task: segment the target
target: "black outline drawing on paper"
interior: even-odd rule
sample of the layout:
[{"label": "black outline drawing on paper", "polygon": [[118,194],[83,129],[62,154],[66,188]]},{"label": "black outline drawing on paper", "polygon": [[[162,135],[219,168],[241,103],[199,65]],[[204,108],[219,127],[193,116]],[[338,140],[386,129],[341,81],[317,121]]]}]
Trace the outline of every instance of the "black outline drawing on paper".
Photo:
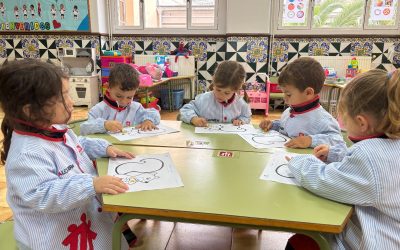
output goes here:
[{"label": "black outline drawing on paper", "polygon": [[282,177],[286,178],[293,179],[294,177],[288,168],[288,164],[282,164],[278,166],[275,169],[276,174],[277,174]]},{"label": "black outline drawing on paper", "polygon": [[[120,164],[115,168],[115,173],[118,175],[123,175],[127,177],[121,179],[129,185],[134,184],[138,182],[144,183],[148,183],[156,179],[160,178],[158,175],[159,171],[164,168],[165,164],[162,160],[155,158],[145,158],[138,161],[133,161]],[[152,168],[146,171],[146,170],[135,169],[135,165],[138,166],[138,165],[149,164]],[[148,163],[152,160],[156,161],[158,163]],[[136,173],[138,174],[131,174]]]},{"label": "black outline drawing on paper", "polygon": [[205,128],[206,130],[213,131],[218,131],[230,133],[242,133],[247,131],[247,129],[240,126],[235,126],[232,131],[223,124],[212,124]]},{"label": "black outline drawing on paper", "polygon": [[120,134],[124,135],[128,135],[133,136],[139,134],[158,134],[166,132],[167,130],[163,128],[159,128],[151,130],[144,131],[140,129],[138,129],[134,127],[130,127],[128,128],[124,128],[122,133]]},{"label": "black outline drawing on paper", "polygon": [[[252,141],[254,141],[256,143],[264,145],[271,145],[277,143],[283,143],[288,141],[289,140],[285,137],[281,135],[277,134],[272,134],[274,135],[252,135]],[[272,138],[268,141],[257,141],[256,137],[257,138]]]}]

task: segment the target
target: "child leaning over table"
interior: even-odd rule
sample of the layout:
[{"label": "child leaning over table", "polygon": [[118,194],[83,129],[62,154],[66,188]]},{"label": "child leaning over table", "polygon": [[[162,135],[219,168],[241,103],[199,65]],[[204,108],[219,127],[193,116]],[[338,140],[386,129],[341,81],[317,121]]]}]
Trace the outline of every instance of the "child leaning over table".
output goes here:
[{"label": "child leaning over table", "polygon": [[88,120],[81,124],[80,129],[82,135],[97,133],[116,132],[122,131],[123,127],[132,126],[144,130],[151,130],[156,128],[160,121],[160,115],[158,111],[152,108],[146,109],[138,102],[133,101],[133,98],[139,86],[139,77],[138,73],[133,67],[128,64],[117,64],[110,70],[109,87],[104,97],[104,100],[90,109],[88,116]]},{"label": "child leaning over table", "polygon": [[323,86],[325,79],[325,74],[321,64],[314,59],[307,57],[301,57],[286,66],[279,75],[278,82],[284,94],[284,101],[289,107],[283,113],[280,120],[271,121],[267,119],[261,122],[259,126],[266,131],[270,129],[277,131],[292,138],[292,139],[284,145],[290,148],[314,148],[321,144],[336,145],[329,153],[327,157],[328,162],[339,161],[344,157],[346,150],[346,145],[344,141],[337,121],[319,103],[319,94]]},{"label": "child leaning over table", "polygon": [[197,127],[206,127],[209,121],[225,123],[232,123],[237,126],[250,123],[251,117],[251,110],[249,105],[238,93],[243,86],[246,77],[246,73],[242,65],[234,61],[224,61],[219,64],[213,77],[213,82],[211,88],[213,90],[199,95],[189,103],[183,106],[180,110],[180,118],[184,123],[192,124]]},{"label": "child leaning over table", "polygon": [[[66,124],[70,119],[74,104],[69,94],[69,79],[57,66],[36,60],[26,59],[9,63],[0,69],[0,105],[4,115],[1,128],[4,137],[1,153],[1,161],[5,166],[7,182],[7,199],[14,216],[14,233],[19,249],[78,249],[78,243],[81,249],[112,249],[112,230],[116,214],[102,211],[102,194],[118,194],[128,190],[128,186],[118,178],[110,176],[98,176],[97,170],[92,161],[96,158],[110,156],[132,158],[132,154],[120,150],[112,146],[106,140],[77,137]],[[125,250],[129,246],[125,243]]]},{"label": "child leaning over table", "polygon": [[[393,73],[388,73],[382,70],[374,69],[357,76],[342,91],[339,104],[339,112],[341,116],[349,138],[355,143],[348,151],[342,161],[327,164],[319,160],[321,156],[318,152],[330,150],[328,145],[322,146],[315,156],[309,155],[294,156],[288,163],[289,168],[295,177],[303,187],[320,196],[343,203],[354,205],[354,212],[342,233],[337,235],[328,235],[333,249],[400,249],[400,161],[398,157],[400,150],[400,71],[398,70]],[[296,235],[288,241],[290,246],[297,250],[295,242],[302,242],[303,235]]]}]

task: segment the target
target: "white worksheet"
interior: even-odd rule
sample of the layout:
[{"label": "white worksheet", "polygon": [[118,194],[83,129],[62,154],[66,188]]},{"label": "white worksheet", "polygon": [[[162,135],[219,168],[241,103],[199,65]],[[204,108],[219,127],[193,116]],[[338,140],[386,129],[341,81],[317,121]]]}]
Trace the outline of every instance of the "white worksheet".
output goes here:
[{"label": "white worksheet", "polygon": [[157,125],[157,129],[147,131],[143,131],[134,127],[124,127],[122,132],[116,133],[108,133],[112,136],[117,139],[121,141],[132,140],[140,138],[155,136],[172,133],[179,132],[178,130],[169,127],[160,123],[161,124]]},{"label": "white worksheet", "polygon": [[285,152],[283,151],[276,151],[271,157],[267,165],[263,171],[259,179],[272,181],[287,184],[300,186],[289,169],[288,166],[288,162],[285,158],[285,156],[293,157],[299,154]]},{"label": "white worksheet", "polygon": [[129,192],[133,192],[145,190],[150,190],[172,188],[184,186],[181,179],[168,152],[163,154],[137,155],[134,159],[118,158],[114,159],[110,158],[108,168],[108,175],[113,176],[120,177],[125,183],[129,185]]},{"label": "white worksheet", "polygon": [[202,133],[223,134],[248,134],[257,133],[257,130],[250,124],[246,124],[238,126],[234,126],[233,124],[229,123],[209,123],[207,127],[196,127],[195,129],[195,133]]},{"label": "white worksheet", "polygon": [[283,148],[285,143],[290,140],[290,138],[276,131],[272,130],[269,131],[265,133],[261,132],[256,134],[240,134],[241,137],[252,146],[255,148],[259,149],[270,148]]}]

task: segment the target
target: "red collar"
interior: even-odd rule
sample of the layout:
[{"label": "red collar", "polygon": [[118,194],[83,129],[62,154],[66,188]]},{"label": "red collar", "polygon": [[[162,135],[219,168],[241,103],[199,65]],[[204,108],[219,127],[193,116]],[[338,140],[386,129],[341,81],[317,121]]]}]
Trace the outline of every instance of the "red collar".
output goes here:
[{"label": "red collar", "polygon": [[306,102],[299,104],[290,106],[290,117],[294,117],[294,115],[306,113],[316,109],[320,107],[319,99],[319,95],[317,95],[317,96],[310,100]]},{"label": "red collar", "polygon": [[225,107],[226,107],[232,103],[234,101],[236,94],[233,94],[233,96],[225,102],[218,102]]},{"label": "red collar", "polygon": [[120,106],[117,101],[114,100],[110,97],[109,92],[108,90],[107,90],[104,96],[104,102],[110,107],[118,111],[118,112],[122,111],[126,109],[128,105],[124,107]]},{"label": "red collar", "polygon": [[68,128],[62,129],[57,129],[53,127],[51,128],[45,128],[36,126],[29,122],[23,121],[24,120],[15,119],[16,123],[20,125],[18,129],[14,128],[14,131],[18,134],[37,137],[40,138],[50,141],[64,141],[65,135],[65,134],[68,130]]},{"label": "red collar", "polygon": [[360,142],[360,141],[369,139],[378,138],[382,138],[386,139],[389,138],[385,135],[387,134],[382,133],[380,134],[378,134],[366,136],[354,137],[348,136],[349,140],[350,140],[354,143]]}]

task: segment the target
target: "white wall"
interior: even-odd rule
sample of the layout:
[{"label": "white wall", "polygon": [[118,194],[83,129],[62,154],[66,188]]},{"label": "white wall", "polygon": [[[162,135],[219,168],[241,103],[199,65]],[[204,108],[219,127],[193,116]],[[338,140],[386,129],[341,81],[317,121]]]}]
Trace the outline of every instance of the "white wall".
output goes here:
[{"label": "white wall", "polygon": [[108,33],[107,23],[106,6],[106,0],[89,0],[90,16],[91,28],[91,32],[98,33]]},{"label": "white wall", "polygon": [[271,0],[227,0],[226,27],[226,33],[231,34],[245,34],[243,33],[252,34],[264,34],[270,32],[270,16]]}]

